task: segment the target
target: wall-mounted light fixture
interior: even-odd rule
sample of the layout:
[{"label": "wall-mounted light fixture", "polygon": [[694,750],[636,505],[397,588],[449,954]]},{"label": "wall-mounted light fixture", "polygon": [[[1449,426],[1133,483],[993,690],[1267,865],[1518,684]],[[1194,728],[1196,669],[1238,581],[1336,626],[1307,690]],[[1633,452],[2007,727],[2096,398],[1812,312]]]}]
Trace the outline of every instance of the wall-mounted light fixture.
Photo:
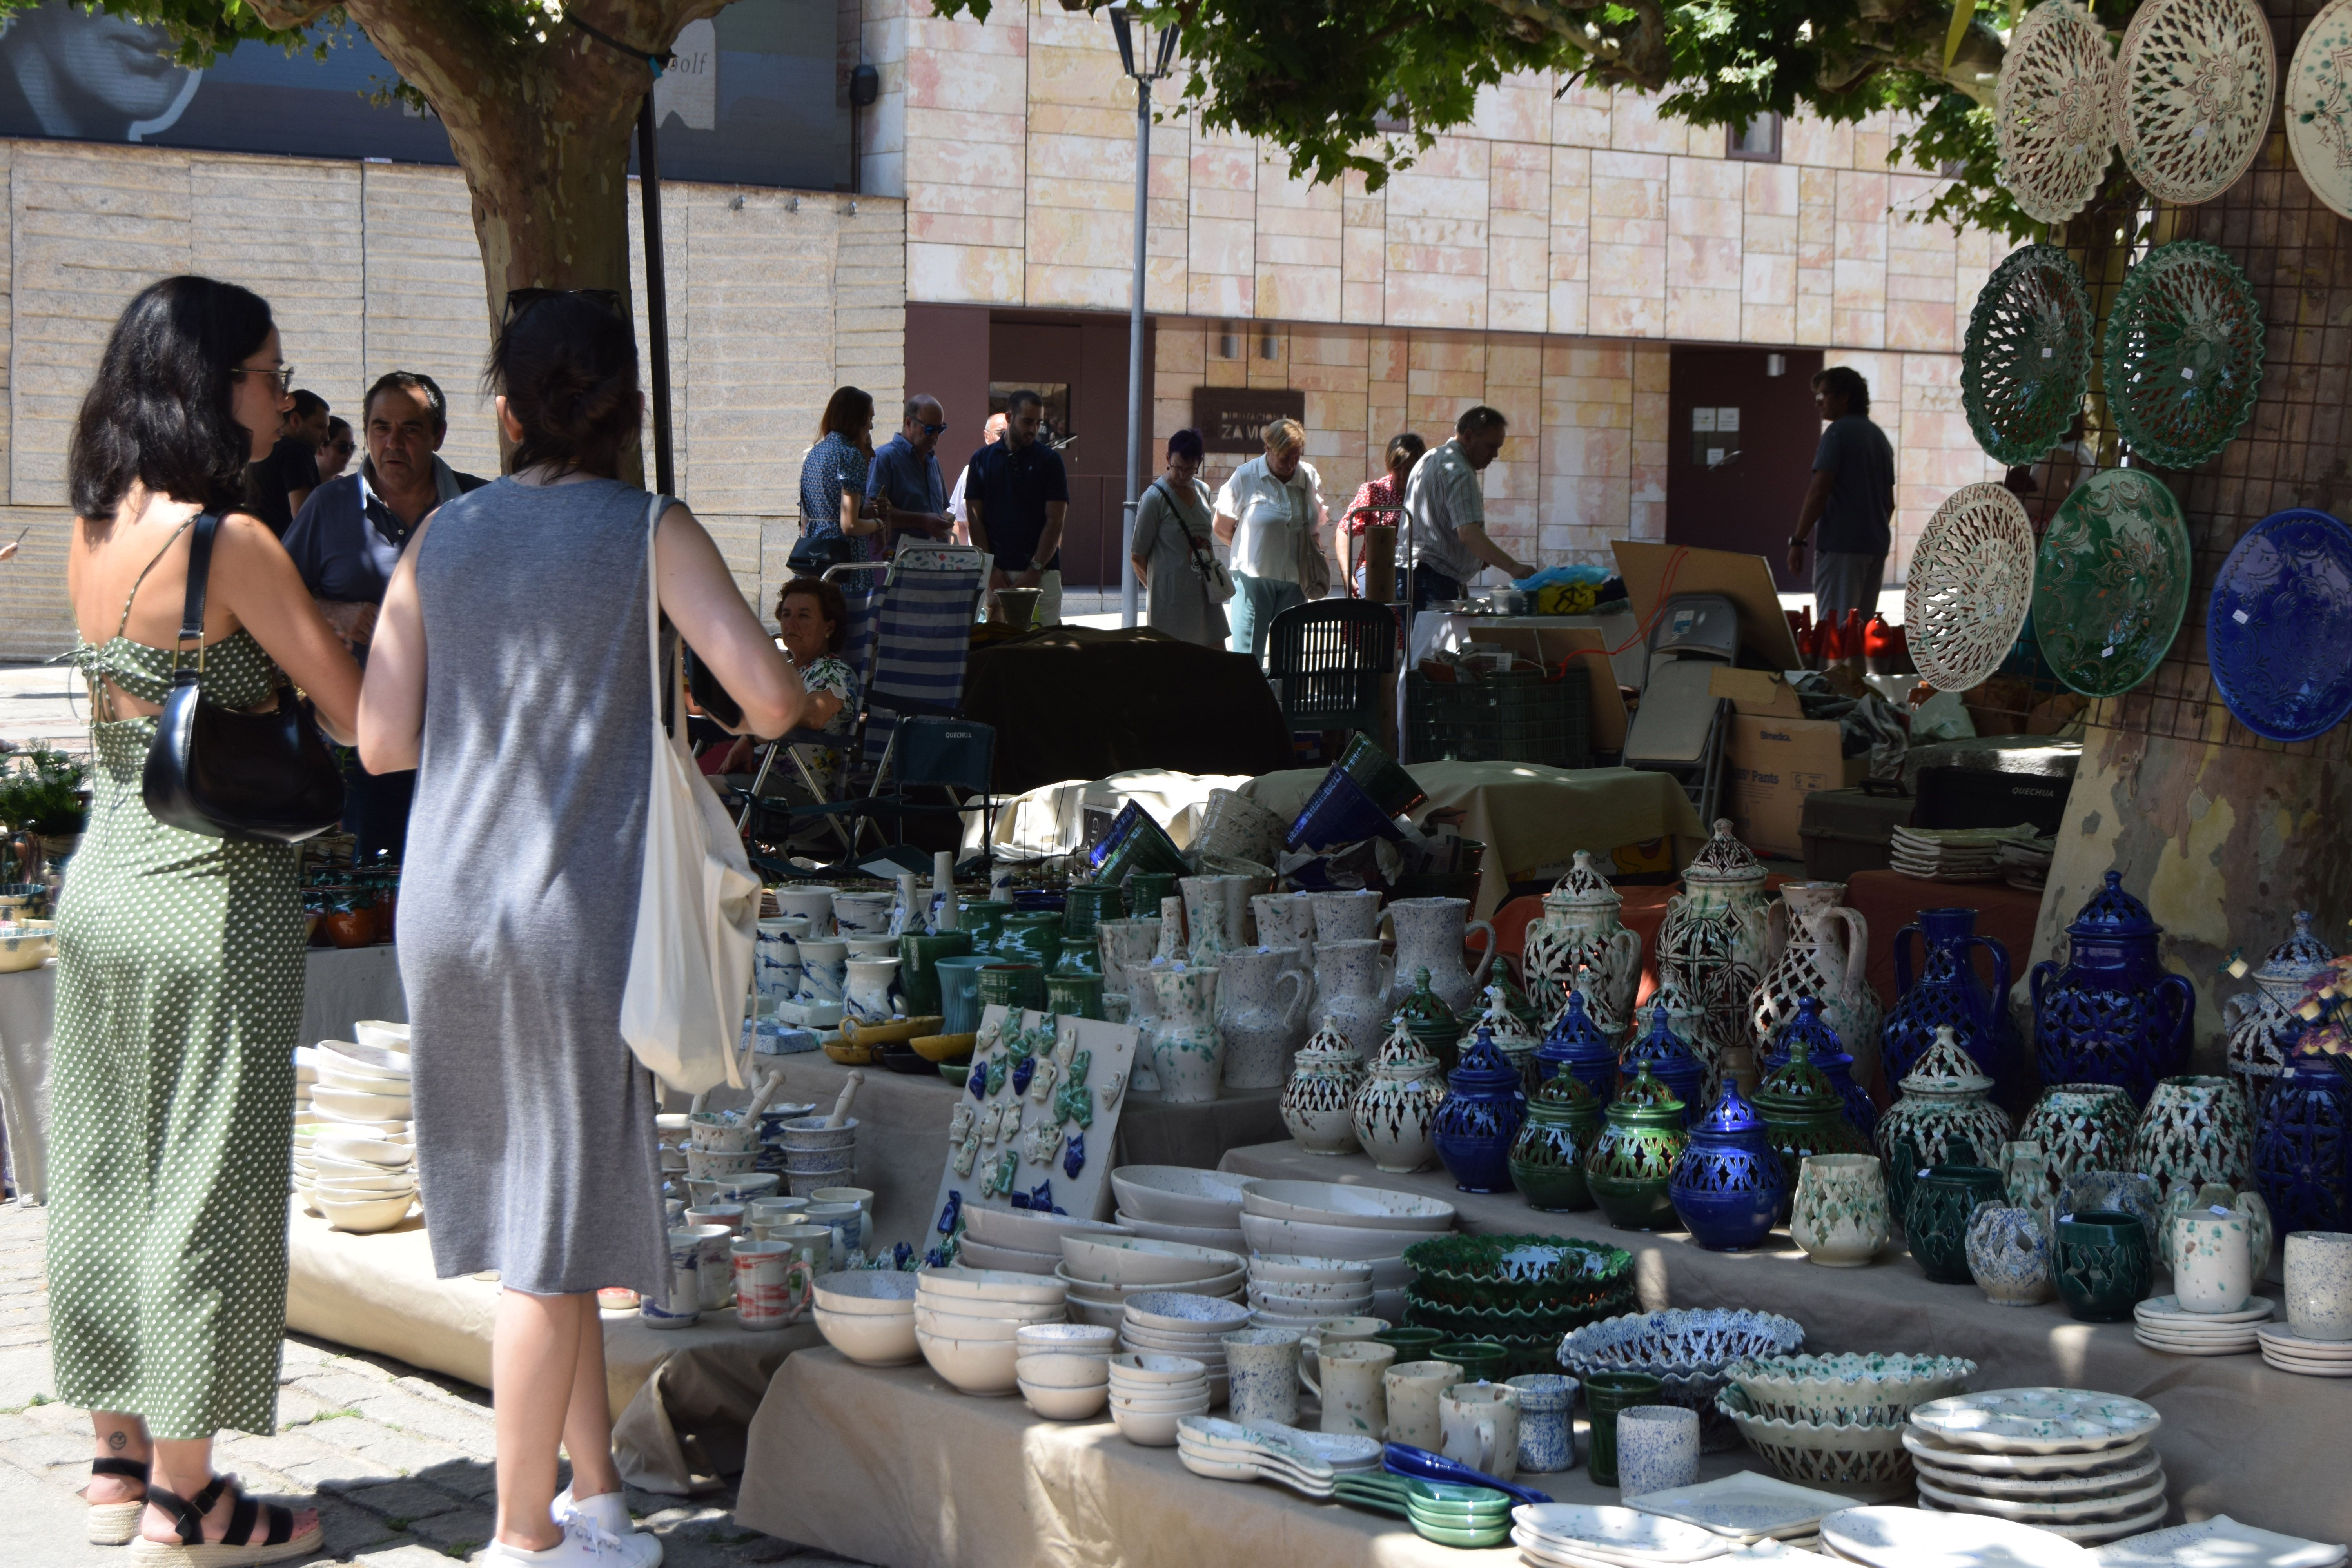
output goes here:
[{"label": "wall-mounted light fixture", "polygon": [[1221,323],[1217,339],[1216,358],[1226,360],[1238,358],[1239,351],[1238,335],[1231,322]]},{"label": "wall-mounted light fixture", "polygon": [[1786,374],[1787,363],[1786,354],[1780,353],[1769,353],[1766,356],[1766,374],[1770,377],[1779,377]]},{"label": "wall-mounted light fixture", "polygon": [[1259,344],[1259,354],[1262,359],[1270,362],[1276,360],[1279,353],[1279,345],[1276,334],[1271,329],[1262,330]]}]

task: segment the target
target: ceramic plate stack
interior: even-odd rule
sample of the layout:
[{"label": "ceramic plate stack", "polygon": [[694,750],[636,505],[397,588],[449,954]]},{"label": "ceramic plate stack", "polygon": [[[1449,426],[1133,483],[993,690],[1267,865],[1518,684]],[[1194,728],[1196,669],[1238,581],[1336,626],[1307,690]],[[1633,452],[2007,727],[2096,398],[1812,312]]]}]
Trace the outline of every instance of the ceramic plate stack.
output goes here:
[{"label": "ceramic plate stack", "polygon": [[1740,1472],[1710,1481],[1652,1492],[1624,1500],[1628,1508],[1695,1526],[1742,1546],[1772,1540],[1795,1548],[1810,1550],[1818,1547],[1821,1522],[1828,1514],[1857,1506],[1856,1499],[1803,1487],[1752,1472]]},{"label": "ceramic plate stack", "polygon": [[1624,1312],[1635,1305],[1631,1254],[1610,1245],[1538,1234],[1433,1237],[1414,1245],[1405,1256],[1413,1274],[1403,1317],[1408,1324],[1439,1330],[1452,1338],[1494,1340],[1506,1346],[1505,1376],[1553,1372],[1564,1335]]},{"label": "ceramic plate stack", "polygon": [[1451,1230],[1456,1215],[1453,1205],[1421,1194],[1377,1188],[1314,1182],[1247,1179],[1240,1224],[1249,1248],[1255,1254],[1320,1258],[1371,1263],[1373,1297],[1369,1314],[1395,1323],[1404,1316],[1411,1268],[1402,1260],[1406,1247]]},{"label": "ceramic plate stack", "polygon": [[1107,1397],[1109,1358],[1118,1350],[1115,1330],[1066,1322],[1026,1324],[1016,1330],[1015,1378],[1024,1400],[1036,1414],[1055,1420],[1081,1420],[1101,1412]]},{"label": "ceramic plate stack", "polygon": [[1064,1321],[1065,1289],[1059,1281],[1023,1274],[952,1267],[918,1270],[914,1314],[917,1344],[934,1371],[961,1393],[1004,1395],[1016,1388],[1017,1331],[1025,1324]]},{"label": "ceramic plate stack", "polygon": [[1370,1314],[1373,1295],[1370,1263],[1271,1254],[1253,1256],[1248,1262],[1247,1298],[1257,1327],[1309,1331],[1325,1319]]},{"label": "ceramic plate stack", "polygon": [[1132,1165],[1112,1170],[1110,1178],[1118,1206],[1116,1222],[1138,1236],[1237,1252],[1247,1249],[1240,1226],[1244,1194],[1240,1178],[1211,1171],[1181,1166]]},{"label": "ceramic plate stack", "polygon": [[1272,1423],[1246,1426],[1202,1415],[1180,1417],[1176,1439],[1181,1461],[1188,1470],[1211,1479],[1233,1480],[1270,1479],[1314,1499],[1333,1497],[1335,1481],[1342,1474],[1360,1476],[1379,1471],[1383,1446],[1374,1439],[1341,1434],[1325,1434]]},{"label": "ceramic plate stack", "polygon": [[2257,1296],[2237,1311],[2213,1314],[2188,1312],[2179,1307],[2177,1296],[2168,1295],[2146,1299],[2135,1306],[2135,1336],[2143,1345],[2167,1353],[2200,1356],[2215,1356],[2253,1352],[2260,1348],[2258,1328],[2274,1313],[2275,1302]]},{"label": "ceramic plate stack", "polygon": [[1171,1353],[1121,1353],[1111,1358],[1108,1370],[1108,1399],[1113,1420],[1123,1436],[1139,1446],[1174,1447],[1182,1417],[1205,1415],[1213,1401],[1205,1367],[1197,1360]]},{"label": "ceramic plate stack", "polygon": [[1598,1372],[1642,1372],[1659,1376],[1663,1384],[1659,1402],[1693,1409],[1700,1415],[1702,1451],[1727,1452],[1740,1446],[1739,1429],[1715,1406],[1731,1364],[1759,1358],[1789,1355],[1803,1344],[1804,1330],[1793,1319],[1758,1310],[1669,1310],[1612,1318],[1567,1333],[1558,1350],[1558,1363],[1582,1380]]},{"label": "ceramic plate stack", "polygon": [[2316,1341],[2297,1336],[2284,1324],[2262,1324],[2256,1331],[2264,1361],[2273,1367],[2305,1375],[2329,1377],[2352,1377],[2352,1342]]},{"label": "ceramic plate stack", "polygon": [[1978,1515],[2028,1525],[2086,1544],[2096,1544],[2152,1530],[2162,1522],[2167,1508],[2165,1474],[2150,1442],[2162,1416],[2144,1402],[2092,1391],[2040,1386],[1959,1394],[1922,1405],[1912,1412],[1903,1442],[1916,1465],[1920,1508],[1949,1514]]},{"label": "ceramic plate stack", "polygon": [[1748,1446],[1785,1480],[1872,1499],[1909,1494],[1916,1484],[1912,1460],[1905,1446],[1906,1425],[1915,1406],[1958,1393],[1978,1368],[1971,1360],[1924,1355],[1850,1352],[1844,1354],[1781,1356],[1738,1363],[1730,1367],[1717,1409],[1732,1421]]},{"label": "ceramic plate stack", "polygon": [[293,1053],[295,1083],[291,1185],[307,1213],[319,1214],[312,1194],[316,1174],[312,1153],[319,1118],[310,1099],[317,1079],[316,1049],[310,1047],[296,1047]]},{"label": "ceramic plate stack", "polygon": [[1895,870],[1913,878],[1954,882],[1990,881],[2002,877],[2002,846],[2012,839],[2034,842],[2039,833],[2030,824],[2009,829],[1916,829],[1898,825],[1893,830],[1889,861]]},{"label": "ceramic plate stack", "polygon": [[1072,1234],[1115,1237],[1129,1234],[1124,1227],[1097,1221],[1037,1212],[990,1208],[968,1203],[961,1210],[964,1228],[958,1244],[958,1261],[973,1267],[1052,1276],[1062,1263],[1061,1237]]},{"label": "ceramic plate stack", "polygon": [[819,1329],[830,1345],[853,1362],[877,1366],[909,1364],[919,1356],[914,1312],[919,1279],[916,1274],[893,1270],[859,1269],[819,1275],[814,1284],[814,1314]]},{"label": "ceramic plate stack", "polygon": [[2317,1542],[2246,1526],[2223,1514],[2209,1520],[2139,1535],[2095,1550],[2091,1555],[2100,1568],[2333,1568],[2347,1562],[2347,1546]]},{"label": "ceramic plate stack", "polygon": [[1222,1335],[1251,1327],[1251,1315],[1244,1306],[1226,1299],[1169,1290],[1139,1292],[1126,1302],[1119,1331],[1120,1349],[1130,1352],[1180,1355],[1202,1363],[1215,1405],[1224,1404],[1230,1388]]},{"label": "ceramic plate stack", "polygon": [[1729,1538],[1686,1522],[1624,1507],[1551,1503],[1522,1505],[1512,1510],[1510,1540],[1520,1548],[1523,1562],[1537,1568],[1659,1568],[1729,1559],[1742,1548]]},{"label": "ceramic plate stack", "polygon": [[1822,1522],[1821,1551],[1825,1557],[1882,1568],[2092,1568],[2096,1561],[2086,1548],[2035,1527],[2000,1519],[1949,1515],[1895,1506],[1875,1506],[1834,1512]]},{"label": "ceramic plate stack", "polygon": [[400,1224],[409,1215],[416,1192],[410,1086],[410,1058],[404,1047],[404,1025],[402,1047],[338,1041],[321,1041],[312,1053],[318,1079],[311,1087],[313,1201],[332,1228],[355,1232],[378,1232]]},{"label": "ceramic plate stack", "polygon": [[1140,1293],[1174,1291],[1238,1301],[1245,1279],[1245,1259],[1232,1252],[1131,1237],[1106,1237],[1072,1233],[1062,1237],[1063,1261],[1055,1274],[1067,1288],[1071,1320],[1108,1327],[1120,1327],[1128,1300]]}]

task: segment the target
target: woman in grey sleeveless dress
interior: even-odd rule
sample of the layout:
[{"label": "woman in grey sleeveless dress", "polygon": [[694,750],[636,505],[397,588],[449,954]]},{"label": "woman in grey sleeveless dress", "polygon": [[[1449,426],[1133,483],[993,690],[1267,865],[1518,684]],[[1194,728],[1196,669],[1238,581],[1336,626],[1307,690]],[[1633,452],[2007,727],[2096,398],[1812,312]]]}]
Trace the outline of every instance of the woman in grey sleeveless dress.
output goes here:
[{"label": "woman in grey sleeveless dress", "polygon": [[[741,705],[750,730],[778,735],[796,721],[803,693],[689,511],[614,478],[641,415],[632,330],[599,295],[534,293],[514,298],[490,362],[514,474],[445,505],[415,534],[386,594],[361,704],[360,752],[369,770],[419,769],[403,881],[402,975],[411,1011],[418,1158],[428,1235],[443,1278],[495,1268],[503,1285],[492,1352],[499,1462],[499,1531],[485,1562],[614,1564],[658,1563],[657,1540],[633,1532],[613,1467],[596,1289],[614,1285],[659,1293],[668,1270],[654,1126],[656,1089],[620,1037],[619,1017],[637,909],[653,745],[645,628],[648,592]],[[574,1487],[555,1497],[559,1439],[572,1458]],[[646,579],[646,531],[655,511],[657,586]]]}]

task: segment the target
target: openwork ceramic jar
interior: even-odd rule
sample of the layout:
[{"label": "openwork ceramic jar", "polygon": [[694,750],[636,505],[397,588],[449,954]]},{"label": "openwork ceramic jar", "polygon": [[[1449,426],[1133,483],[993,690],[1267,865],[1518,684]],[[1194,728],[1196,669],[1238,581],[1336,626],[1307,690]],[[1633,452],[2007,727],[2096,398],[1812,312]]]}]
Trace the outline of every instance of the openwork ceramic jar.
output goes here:
[{"label": "openwork ceramic jar", "polygon": [[1363,1064],[1328,1016],[1323,1026],[1298,1052],[1279,1104],[1285,1126],[1307,1152],[1329,1156],[1354,1152],[1360,1149],[1350,1109],[1356,1092],[1364,1080]]},{"label": "openwork ceramic jar", "polygon": [[1630,1230],[1670,1229],[1677,1223],[1669,1191],[1675,1166],[1688,1142],[1682,1103],[1644,1069],[1626,1087],[1606,1112],[1606,1123],[1588,1159],[1586,1172],[1589,1191],[1613,1226]]},{"label": "openwork ceramic jar", "polygon": [[2347,1191],[2347,1152],[2352,1152],[2352,1082],[2336,1057],[2297,1044],[2258,1121],[2253,1163],[2254,1180],[2283,1234],[2304,1230],[2352,1231],[2352,1191]]},{"label": "openwork ceramic jar", "polygon": [[1793,1189],[1802,1161],[1819,1153],[1867,1153],[1867,1144],[1844,1114],[1842,1100],[1831,1080],[1810,1062],[1808,1044],[1801,1037],[1792,1041],[1790,1060],[1764,1079],[1753,1100],[1766,1123],[1768,1142],[1780,1160]]},{"label": "openwork ceramic jar", "polygon": [[1744,1250],[1763,1244],[1790,1202],[1790,1185],[1784,1167],[1767,1142],[1764,1121],[1732,1085],[1727,1085],[1721,1098],[1690,1127],[1690,1143],[1676,1162],[1669,1185],[1669,1199],[1693,1237],[1709,1250]]},{"label": "openwork ceramic jar", "polygon": [[1448,1080],[1448,1094],[1437,1110],[1431,1131],[1437,1155],[1462,1191],[1483,1193],[1511,1190],[1508,1157],[1526,1111],[1527,1100],[1518,1071],[1496,1050],[1491,1028],[1482,1021]]},{"label": "openwork ceramic jar", "polygon": [[1488,1032],[1494,1048],[1506,1063],[1518,1072],[1523,1091],[1531,1094],[1542,1079],[1536,1056],[1540,1041],[1528,1028],[1510,1004],[1513,993],[1502,984],[1489,985],[1485,992],[1487,1004],[1476,1025]]},{"label": "openwork ceramic jar", "polygon": [[1844,883],[1813,881],[1784,884],[1769,918],[1775,929],[1786,932],[1779,955],[1749,999],[1748,1017],[1755,1044],[1764,1049],[1795,1016],[1800,999],[1818,998],[1823,1021],[1856,1057],[1856,1075],[1866,1082],[1874,1073],[1877,1033],[1884,1011],[1867,980],[1868,925],[1861,912],[1841,904]]},{"label": "openwork ceramic jar", "polygon": [[2092,897],[2069,926],[2070,961],[2063,970],[2053,960],[2036,964],[2032,973],[2038,1068],[2044,1083],[2109,1082],[2126,1089],[2137,1104],[2145,1104],[2159,1078],[2177,1072],[2185,1062],[2195,1008],[2194,989],[2185,978],[2164,970],[2159,959],[2160,929],[2141,902],[2122,889],[2120,873],[2108,871],[2103,889]]},{"label": "openwork ceramic jar", "polygon": [[1988,1202],[1978,1206],[1967,1226],[1966,1258],[1970,1276],[1992,1303],[2006,1306],[2031,1306],[2052,1300],[2054,1289],[2050,1272],[2052,1243],[2050,1217],[2036,1210]]},{"label": "openwork ceramic jar", "polygon": [[2245,1088],[2251,1106],[2259,1112],[2282,1070],[2303,1025],[2294,1015],[2309,982],[2331,963],[2336,954],[2311,932],[2312,913],[2301,910],[2294,915],[2293,933],[2272,949],[2252,974],[2252,989],[2227,998],[2221,1005],[2228,1070]]},{"label": "openwork ceramic jar", "polygon": [[2246,1184],[2250,1177],[2253,1128],[2242,1089],[2226,1077],[2184,1076],[2161,1079],[2138,1120],[2128,1168],[2151,1174],[2167,1198],[2176,1190],[2217,1183],[2234,1189]]},{"label": "openwork ceramic jar", "polygon": [[1641,945],[1639,935],[1619,923],[1622,897],[1595,865],[1590,850],[1577,850],[1570,869],[1543,898],[1543,912],[1527,931],[1523,964],[1531,997],[1549,1013],[1561,1005],[1579,964],[1590,966],[1600,978],[1607,1002],[1620,1018],[1631,1013],[1640,978]]},{"label": "openwork ceramic jar", "polygon": [[2046,1165],[2046,1179],[2053,1196],[2061,1193],[2067,1179],[2077,1172],[2126,1169],[2138,1114],[2127,1092],[2118,1086],[2096,1083],[2058,1083],[2044,1090],[2019,1130],[2019,1138],[2040,1145]]},{"label": "openwork ceramic jar", "polygon": [[1673,1032],[1663,1010],[1654,1011],[1648,1031],[1638,1037],[1623,1054],[1620,1073],[1620,1087],[1644,1070],[1662,1083],[1673,1097],[1683,1103],[1686,1121],[1696,1115],[1702,1102],[1706,1073],[1687,1045]]},{"label": "openwork ceramic jar", "polygon": [[1457,1013],[1433,990],[1427,968],[1415,969],[1412,980],[1397,1011],[1424,1051],[1438,1064],[1441,1072],[1450,1071],[1455,1063],[1458,1046],[1465,1030]]},{"label": "openwork ceramic jar", "polygon": [[1535,1055],[1540,1082],[1563,1073],[1582,1083],[1597,1106],[1605,1108],[1615,1097],[1619,1066],[1618,1052],[1589,1014],[1584,995],[1571,990]]},{"label": "openwork ceramic jar", "polygon": [[1389,1173],[1406,1173],[1426,1168],[1435,1157],[1431,1130],[1437,1110],[1448,1093],[1434,1059],[1423,1050],[1401,1017],[1351,1100],[1350,1114],[1357,1138],[1378,1169]]},{"label": "openwork ceramic jar", "polygon": [[1661,981],[1674,981],[1704,1013],[1706,1031],[1719,1047],[1747,1055],[1751,1049],[1747,1007],[1757,985],[1775,958],[1762,865],[1734,835],[1728,818],[1715,822],[1712,837],[1684,872],[1683,889],[1669,900],[1657,938],[1655,958]]},{"label": "openwork ceramic jar", "polygon": [[1879,1121],[1873,1137],[1877,1152],[1894,1165],[1897,1143],[1908,1142],[1923,1160],[1934,1164],[1949,1160],[1948,1141],[1958,1137],[1979,1151],[1997,1150],[2011,1137],[2010,1116],[1989,1100],[1994,1083],[1958,1043],[1949,1026],[1938,1026],[1935,1043],[1901,1082],[1902,1096]]},{"label": "openwork ceramic jar", "polygon": [[1843,1049],[1842,1037],[1826,1023],[1822,1001],[1810,996],[1801,1000],[1797,1012],[1771,1044],[1761,1064],[1768,1073],[1786,1064],[1791,1053],[1794,1039],[1805,1040],[1810,1059],[1832,1081],[1846,1116],[1866,1142],[1881,1119],[1876,1104],[1855,1079],[1854,1058]]},{"label": "openwork ceramic jar", "polygon": [[[1937,1028],[1946,1026],[1998,1089],[2017,1074],[2016,1040],[2003,1004],[2012,974],[2007,948],[1996,939],[1974,933],[1975,910],[1958,907],[1920,910],[1916,923],[1897,931],[1893,945],[1899,999],[1881,1029],[1882,1067],[1889,1080],[1900,1082],[1937,1038]],[[1973,950],[1980,945],[1992,955],[1994,987],[1988,992],[1973,963]],[[1909,944],[1915,934],[1925,943],[1925,962],[1915,981]]]},{"label": "openwork ceramic jar", "polygon": [[1533,1208],[1550,1212],[1591,1209],[1594,1205],[1585,1178],[1584,1164],[1600,1133],[1605,1110],[1576,1077],[1558,1072],[1529,1095],[1527,1114],[1510,1150],[1509,1169],[1513,1183]]},{"label": "openwork ceramic jar", "polygon": [[1801,1163],[1791,1203],[1790,1237],[1814,1264],[1837,1268],[1863,1267],[1885,1247],[1893,1229],[1884,1167],[1876,1156],[1863,1154],[1811,1155]]}]

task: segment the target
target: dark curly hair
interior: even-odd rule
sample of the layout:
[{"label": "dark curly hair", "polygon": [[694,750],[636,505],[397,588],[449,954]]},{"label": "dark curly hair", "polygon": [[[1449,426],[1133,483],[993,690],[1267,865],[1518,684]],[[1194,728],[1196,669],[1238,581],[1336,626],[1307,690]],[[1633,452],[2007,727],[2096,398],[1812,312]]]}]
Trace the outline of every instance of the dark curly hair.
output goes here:
[{"label": "dark curly hair", "polygon": [[616,479],[624,452],[638,438],[642,419],[635,342],[631,324],[609,307],[579,294],[546,296],[517,313],[503,326],[492,348],[483,381],[487,389],[503,396],[524,435],[512,454],[510,472],[550,462],[560,470]]},{"label": "dark curly hair", "polygon": [[223,511],[238,506],[252,439],[233,415],[234,370],[262,346],[275,326],[269,306],[244,288],[199,276],[181,275],[152,283],[131,300],[117,321],[76,420],[68,452],[69,497],[76,514],[93,521],[110,518],[136,481],[152,492]]},{"label": "dark curly hair", "polygon": [[781,626],[786,600],[795,595],[806,595],[817,599],[821,616],[830,623],[832,627],[827,645],[828,653],[839,653],[848,631],[849,614],[845,596],[837,584],[821,578],[803,576],[789,580],[779,592],[775,614]]}]

